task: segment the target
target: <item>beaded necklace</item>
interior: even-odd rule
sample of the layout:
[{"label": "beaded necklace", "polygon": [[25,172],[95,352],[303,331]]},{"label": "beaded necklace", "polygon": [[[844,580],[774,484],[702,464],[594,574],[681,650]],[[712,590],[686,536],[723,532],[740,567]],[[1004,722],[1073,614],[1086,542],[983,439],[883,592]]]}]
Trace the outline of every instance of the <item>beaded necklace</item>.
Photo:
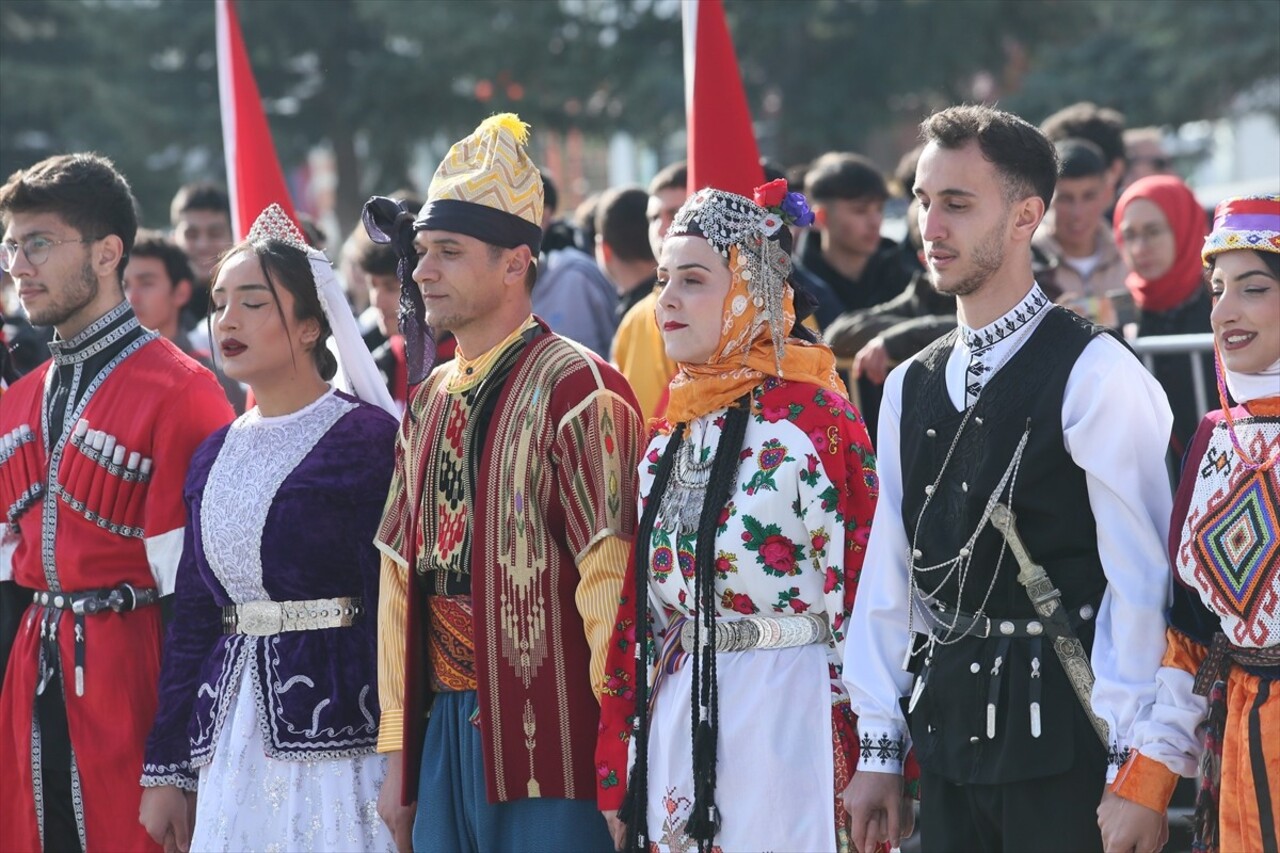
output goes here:
[{"label": "beaded necklace", "polygon": [[670,533],[680,530],[689,531],[696,530],[704,502],[714,460],[709,447],[701,447],[690,429],[678,448],[670,482],[662,494],[656,526]]}]

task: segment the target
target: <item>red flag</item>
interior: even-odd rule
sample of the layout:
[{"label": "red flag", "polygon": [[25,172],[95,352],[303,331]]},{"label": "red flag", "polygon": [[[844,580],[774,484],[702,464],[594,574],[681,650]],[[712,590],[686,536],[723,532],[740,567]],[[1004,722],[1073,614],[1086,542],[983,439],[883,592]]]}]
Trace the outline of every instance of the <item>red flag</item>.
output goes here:
[{"label": "red flag", "polygon": [[684,62],[688,148],[688,187],[691,192],[709,186],[751,197],[753,189],[763,182],[763,173],[742,81],[725,17],[722,0],[683,0]]},{"label": "red flag", "polygon": [[216,32],[220,103],[228,190],[231,208],[233,230],[237,239],[242,239],[257,216],[273,202],[278,203],[296,223],[297,219],[277,156],[241,32],[233,0],[216,0]]}]

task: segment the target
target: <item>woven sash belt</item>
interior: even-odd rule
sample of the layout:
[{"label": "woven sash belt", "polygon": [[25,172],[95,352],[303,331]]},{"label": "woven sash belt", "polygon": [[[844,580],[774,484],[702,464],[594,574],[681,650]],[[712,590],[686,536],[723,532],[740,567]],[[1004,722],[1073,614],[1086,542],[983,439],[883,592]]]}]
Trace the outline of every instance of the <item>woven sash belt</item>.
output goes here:
[{"label": "woven sash belt", "polygon": [[[780,649],[827,642],[830,638],[829,628],[824,616],[806,613],[795,615],[774,616],[754,615],[732,620],[716,620],[714,627],[714,644],[716,652],[733,652],[758,649]],[[681,645],[686,653],[696,652],[695,637],[695,623],[691,620],[684,623],[680,629]]]},{"label": "woven sash belt", "polygon": [[1208,696],[1215,681],[1225,681],[1232,665],[1258,668],[1275,667],[1280,666],[1280,646],[1262,647],[1242,647],[1232,644],[1223,632],[1216,632],[1213,637],[1206,656],[1197,670],[1192,690],[1196,695]]},{"label": "woven sash belt", "polygon": [[431,595],[427,597],[429,617],[427,624],[427,641],[431,688],[436,692],[459,692],[479,689],[476,674],[472,600],[470,595]]},{"label": "woven sash belt", "polygon": [[364,611],[360,597],[340,597],[324,599],[279,602],[268,600],[223,606],[223,633],[259,636],[268,636],[286,632],[317,630],[352,626]]}]

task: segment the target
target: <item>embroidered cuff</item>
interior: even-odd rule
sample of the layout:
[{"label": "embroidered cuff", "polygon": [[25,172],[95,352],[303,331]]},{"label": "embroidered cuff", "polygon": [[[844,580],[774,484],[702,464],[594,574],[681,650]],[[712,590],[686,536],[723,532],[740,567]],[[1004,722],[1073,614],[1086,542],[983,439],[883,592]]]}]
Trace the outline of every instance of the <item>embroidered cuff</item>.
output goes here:
[{"label": "embroidered cuff", "polygon": [[145,788],[173,785],[185,791],[192,792],[197,792],[197,775],[191,770],[189,762],[180,762],[176,764],[160,765],[145,763],[140,785]]},{"label": "embroidered cuff", "polygon": [[1120,747],[1117,743],[1113,743],[1108,747],[1107,760],[1106,782],[1109,785],[1115,780],[1120,769],[1126,762],[1130,754],[1129,749]]},{"label": "embroidered cuff", "polygon": [[1161,813],[1165,812],[1179,777],[1159,761],[1134,750],[1130,758],[1120,770],[1112,787],[1112,791],[1125,799]]},{"label": "embroidered cuff", "polygon": [[377,744],[377,753],[384,753],[402,750],[404,729],[403,711],[399,709],[385,709],[381,712]]},{"label": "embroidered cuff", "polygon": [[857,769],[879,772],[902,773],[907,746],[903,737],[894,732],[886,730],[859,730],[859,755]]}]

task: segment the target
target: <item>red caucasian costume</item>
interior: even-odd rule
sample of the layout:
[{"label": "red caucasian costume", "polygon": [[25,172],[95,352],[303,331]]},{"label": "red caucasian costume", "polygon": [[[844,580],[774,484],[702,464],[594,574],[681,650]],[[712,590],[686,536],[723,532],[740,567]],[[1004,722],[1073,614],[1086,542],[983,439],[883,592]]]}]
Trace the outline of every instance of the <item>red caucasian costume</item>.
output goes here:
[{"label": "red caucasian costume", "polygon": [[[168,341],[142,328],[125,302],[69,340],[52,343],[53,358],[11,386],[0,402],[0,499],[7,518],[0,558],[0,578],[35,591],[36,601],[22,614],[0,695],[0,763],[6,781],[0,803],[0,850],[37,850],[52,844],[45,837],[45,810],[56,807],[42,781],[41,760],[70,735],[70,807],[81,847],[90,850],[156,849],[138,821],[143,747],[156,708],[161,636],[160,607],[144,605],[171,591],[184,536],[183,485],[191,453],[210,433],[230,420],[233,413],[217,380]],[[66,730],[41,732],[42,708],[50,701],[65,703]],[[88,591],[102,591],[73,610],[69,603]],[[36,695],[42,681],[49,695]]]}]

